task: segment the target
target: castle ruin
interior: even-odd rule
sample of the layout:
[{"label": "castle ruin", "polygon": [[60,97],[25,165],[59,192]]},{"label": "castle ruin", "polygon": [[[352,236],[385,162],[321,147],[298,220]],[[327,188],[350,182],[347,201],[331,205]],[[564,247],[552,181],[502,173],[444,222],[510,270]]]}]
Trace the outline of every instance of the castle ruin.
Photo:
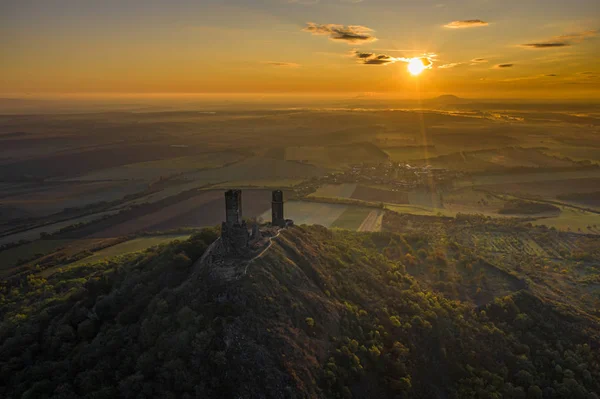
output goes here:
[{"label": "castle ruin", "polygon": [[[225,220],[222,224],[221,235],[222,246],[226,253],[235,256],[247,256],[252,250],[252,245],[261,241],[262,234],[258,224],[254,224],[250,232],[246,222],[243,218],[242,197],[242,191],[237,189],[235,190],[229,190],[225,192]],[[282,228],[292,225],[293,221],[284,218],[284,209],[283,192],[279,190],[272,191],[272,226]]]}]

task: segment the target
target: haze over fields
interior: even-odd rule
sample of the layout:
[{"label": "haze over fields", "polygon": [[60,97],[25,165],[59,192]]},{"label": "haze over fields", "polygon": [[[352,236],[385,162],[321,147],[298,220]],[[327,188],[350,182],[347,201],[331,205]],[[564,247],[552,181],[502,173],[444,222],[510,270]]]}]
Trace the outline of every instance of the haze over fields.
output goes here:
[{"label": "haze over fields", "polygon": [[0,398],[289,398],[453,398],[598,399],[600,395],[600,68],[597,55],[599,16],[596,2],[590,0],[413,2],[378,0],[154,1],[115,1],[36,0],[0,4],[0,55],[9,54],[0,63]]}]

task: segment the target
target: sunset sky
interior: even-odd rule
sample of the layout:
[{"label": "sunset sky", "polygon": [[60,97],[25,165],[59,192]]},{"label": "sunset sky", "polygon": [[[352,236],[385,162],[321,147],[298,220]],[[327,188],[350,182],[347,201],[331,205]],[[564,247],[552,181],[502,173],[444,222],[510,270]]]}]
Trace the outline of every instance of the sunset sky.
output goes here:
[{"label": "sunset sky", "polygon": [[[10,0],[0,2],[0,92],[4,95],[51,93],[251,93],[384,93],[413,98],[415,93],[438,94],[448,93],[475,97],[600,98],[600,6],[597,0],[297,0],[184,0],[170,1],[148,0]],[[426,69],[416,77],[407,71],[408,61],[419,57]]]}]

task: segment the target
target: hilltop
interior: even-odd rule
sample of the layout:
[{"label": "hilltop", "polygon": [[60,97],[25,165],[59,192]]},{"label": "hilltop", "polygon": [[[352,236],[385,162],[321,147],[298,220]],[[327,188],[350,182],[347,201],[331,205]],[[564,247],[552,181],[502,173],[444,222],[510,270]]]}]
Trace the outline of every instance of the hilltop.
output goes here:
[{"label": "hilltop", "polygon": [[[561,306],[540,296],[534,285],[518,274],[490,263],[459,243],[448,242],[420,233],[363,233],[302,226],[283,230],[263,256],[239,266],[245,270],[235,279],[226,279],[194,265],[219,232],[208,228],[186,240],[153,248],[141,254],[60,271],[45,279],[31,276],[2,288],[0,310],[5,318],[0,331],[0,393],[5,398],[144,397],[326,398],[404,397],[408,398],[523,397],[595,398],[600,388],[600,330],[597,318],[574,306]],[[457,295],[443,294],[428,277],[461,274],[462,278],[447,279]]]}]

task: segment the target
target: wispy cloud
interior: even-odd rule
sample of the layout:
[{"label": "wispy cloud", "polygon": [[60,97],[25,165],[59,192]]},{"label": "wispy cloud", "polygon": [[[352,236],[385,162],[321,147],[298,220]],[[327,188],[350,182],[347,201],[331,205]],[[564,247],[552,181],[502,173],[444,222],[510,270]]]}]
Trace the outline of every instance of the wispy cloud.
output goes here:
[{"label": "wispy cloud", "polygon": [[351,25],[347,26],[335,24],[317,24],[309,21],[303,31],[312,33],[314,35],[320,35],[329,36],[330,40],[345,42],[349,44],[361,44],[374,42],[378,39],[372,34],[373,30],[367,27],[359,25]]},{"label": "wispy cloud", "polygon": [[291,62],[287,62],[269,61],[265,61],[264,64],[276,67],[296,68],[300,67],[300,64]]},{"label": "wispy cloud", "polygon": [[558,48],[563,47],[571,46],[575,44],[580,43],[586,39],[593,37],[597,35],[598,31],[594,30],[589,30],[577,33],[576,33],[557,36],[548,40],[536,42],[521,44],[520,46],[525,48],[538,49]]},{"label": "wispy cloud", "polygon": [[511,63],[507,63],[505,64],[501,64],[495,65],[495,68],[510,68],[514,66],[515,65]]},{"label": "wispy cloud", "polygon": [[470,61],[473,63],[487,63],[488,61],[487,59],[481,58],[475,58]]},{"label": "wispy cloud", "polygon": [[436,68],[445,69],[447,69],[456,67],[464,64],[461,62],[457,62],[455,63],[451,63],[440,65]]},{"label": "wispy cloud", "polygon": [[473,19],[469,20],[461,20],[453,21],[443,26],[447,28],[458,29],[467,28],[480,27],[489,25],[489,23],[481,20],[479,19]]}]

